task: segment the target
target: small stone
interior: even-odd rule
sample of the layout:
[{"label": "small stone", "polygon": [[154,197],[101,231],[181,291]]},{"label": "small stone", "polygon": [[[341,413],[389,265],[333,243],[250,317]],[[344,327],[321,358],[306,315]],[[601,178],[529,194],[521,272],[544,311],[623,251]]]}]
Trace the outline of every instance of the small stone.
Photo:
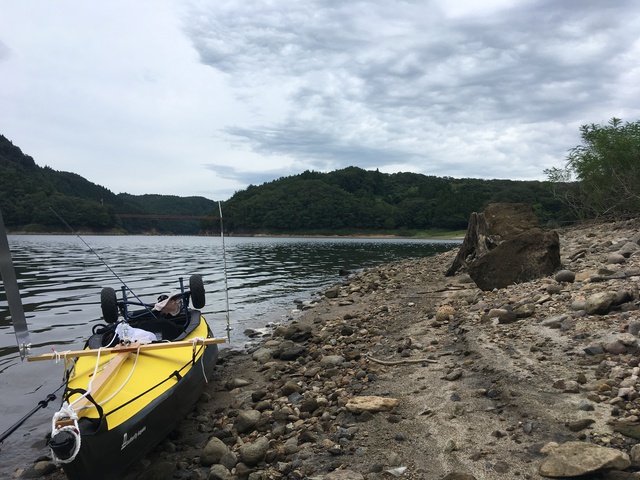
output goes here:
[{"label": "small stone", "polygon": [[261,417],[261,412],[254,410],[242,410],[236,418],[234,425],[238,433],[247,433],[253,430],[259,421]]},{"label": "small stone", "polygon": [[253,467],[263,460],[269,447],[269,443],[268,439],[264,437],[260,437],[253,443],[244,445],[238,450],[243,463],[249,467]]},{"label": "small stone", "polygon": [[576,276],[575,272],[573,272],[569,270],[559,270],[554,277],[554,279],[558,282],[562,283],[563,282],[573,283],[575,280]]},{"label": "small stone", "polygon": [[565,426],[570,430],[576,432],[580,431],[588,427],[596,421],[592,419],[579,419],[581,420],[569,421],[565,422]]},{"label": "small stone", "polygon": [[462,369],[456,369],[444,376],[443,379],[450,381],[454,381],[457,380],[462,377],[463,373]]}]

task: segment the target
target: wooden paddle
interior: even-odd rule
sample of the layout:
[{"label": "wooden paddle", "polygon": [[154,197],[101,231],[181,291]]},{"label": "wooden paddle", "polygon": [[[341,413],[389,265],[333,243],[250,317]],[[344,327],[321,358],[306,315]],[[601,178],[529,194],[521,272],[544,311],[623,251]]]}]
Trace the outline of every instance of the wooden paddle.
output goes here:
[{"label": "wooden paddle", "polygon": [[[214,338],[208,338],[204,339],[184,340],[183,341],[142,344],[134,343],[127,346],[119,346],[108,348],[104,348],[100,349],[100,355],[116,353],[129,353],[139,351],[143,353],[147,351],[160,350],[199,345],[221,344],[226,343],[226,339]],[[27,361],[34,361],[53,360],[59,358],[72,358],[88,356],[97,356],[99,349],[85,349],[81,350],[57,352],[28,357]]]}]

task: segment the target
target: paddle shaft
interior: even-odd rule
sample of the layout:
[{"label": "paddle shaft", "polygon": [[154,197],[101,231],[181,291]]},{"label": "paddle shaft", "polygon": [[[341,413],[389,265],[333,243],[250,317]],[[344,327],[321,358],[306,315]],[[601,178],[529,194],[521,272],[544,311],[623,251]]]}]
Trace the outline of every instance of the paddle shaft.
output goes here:
[{"label": "paddle shaft", "polygon": [[138,352],[143,353],[149,351],[188,347],[200,345],[220,344],[226,343],[226,339],[212,338],[204,338],[206,339],[183,340],[184,341],[154,343],[144,344],[140,345],[136,343],[126,346],[118,346],[109,348],[95,349],[90,349],[59,352],[27,357],[28,362],[35,361],[52,360],[60,358],[73,358],[87,356],[96,356],[100,350],[100,355],[115,353],[123,353]]}]

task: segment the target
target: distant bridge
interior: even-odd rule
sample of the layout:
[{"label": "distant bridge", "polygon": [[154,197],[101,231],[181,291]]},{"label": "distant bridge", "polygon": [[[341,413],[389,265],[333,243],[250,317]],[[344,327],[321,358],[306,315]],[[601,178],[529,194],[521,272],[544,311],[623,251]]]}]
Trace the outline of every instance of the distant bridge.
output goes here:
[{"label": "distant bridge", "polygon": [[180,215],[152,215],[130,214],[115,214],[116,217],[121,218],[129,218],[152,219],[177,219],[200,220],[214,220],[227,219],[227,217],[200,216]]}]

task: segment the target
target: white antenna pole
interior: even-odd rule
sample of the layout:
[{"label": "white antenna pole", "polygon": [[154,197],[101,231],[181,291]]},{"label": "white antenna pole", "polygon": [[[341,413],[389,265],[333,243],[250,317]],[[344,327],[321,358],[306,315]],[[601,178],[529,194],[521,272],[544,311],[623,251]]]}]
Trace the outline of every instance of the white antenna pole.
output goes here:
[{"label": "white antenna pole", "polygon": [[220,221],[221,237],[222,241],[223,259],[223,266],[225,285],[226,309],[226,324],[227,338],[229,343],[231,343],[230,332],[230,314],[229,301],[228,284],[227,275],[226,254],[225,241],[223,223],[223,217],[221,203],[222,202],[218,201]]}]

